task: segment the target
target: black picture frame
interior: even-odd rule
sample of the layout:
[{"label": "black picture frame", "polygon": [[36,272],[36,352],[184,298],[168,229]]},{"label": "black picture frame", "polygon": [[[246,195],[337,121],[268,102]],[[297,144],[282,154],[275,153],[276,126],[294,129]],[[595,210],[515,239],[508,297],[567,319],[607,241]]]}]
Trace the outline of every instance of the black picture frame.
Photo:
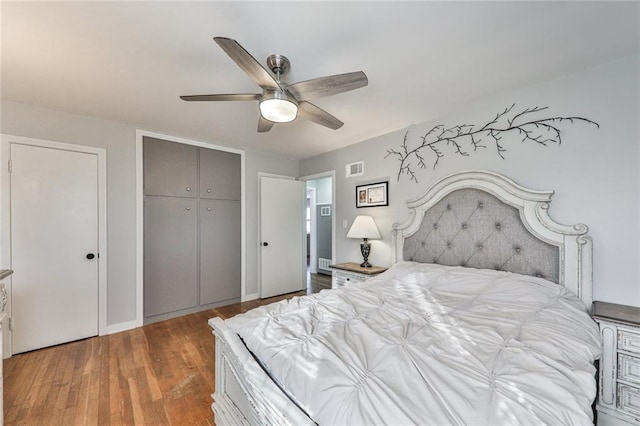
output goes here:
[{"label": "black picture frame", "polygon": [[389,206],[388,187],[388,181],[384,181],[370,184],[356,186],[356,207],[358,208]]}]

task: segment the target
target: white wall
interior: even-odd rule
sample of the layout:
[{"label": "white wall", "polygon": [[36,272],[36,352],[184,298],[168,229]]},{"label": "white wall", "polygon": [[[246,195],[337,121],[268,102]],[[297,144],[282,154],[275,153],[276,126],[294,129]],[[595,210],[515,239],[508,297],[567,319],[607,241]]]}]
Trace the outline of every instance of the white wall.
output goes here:
[{"label": "white wall", "polygon": [[[525,186],[538,189],[552,189],[556,191],[550,209],[550,215],[559,222],[569,224],[580,222],[587,224],[594,241],[594,300],[640,306],[640,179],[639,175],[640,57],[630,56],[574,74],[486,98],[452,111],[444,111],[439,119],[422,123],[332,152],[302,161],[300,167],[302,175],[309,175],[326,170],[343,170],[346,163],[365,160],[365,175],[347,179],[339,172],[336,177],[336,262],[359,260],[358,242],[344,238],[348,229],[341,226],[346,219],[349,227],[357,214],[371,214],[376,219],[384,240],[373,241],[371,262],[378,265],[390,265],[390,233],[393,222],[402,222],[408,217],[405,201],[421,194],[434,182],[456,170],[483,169],[504,173]],[[485,140],[487,148],[463,157],[448,152],[434,171],[429,162],[426,169],[418,170],[418,184],[403,176],[397,181],[399,161],[384,158],[388,149],[399,148],[407,131],[413,145],[434,125],[483,124],[515,102],[517,107],[549,106],[548,114],[555,116],[581,116],[600,123],[600,128],[581,123],[561,123],[563,144],[553,144],[545,148],[531,143],[521,143],[517,136],[504,140],[506,160],[499,158],[490,140]],[[390,186],[390,207],[355,209],[355,185],[389,179]]]},{"label": "white wall", "polygon": [[[136,313],[136,263],[135,152],[136,130],[134,126],[46,109],[3,100],[1,113],[2,125],[0,133],[105,148],[107,152],[107,213],[108,239],[107,325],[116,329],[118,324],[134,321]],[[298,161],[254,151],[245,151],[246,175],[246,294],[257,294],[258,273],[257,268],[257,177],[258,171],[293,176],[298,176]],[[219,141],[200,141],[223,146]]]}]

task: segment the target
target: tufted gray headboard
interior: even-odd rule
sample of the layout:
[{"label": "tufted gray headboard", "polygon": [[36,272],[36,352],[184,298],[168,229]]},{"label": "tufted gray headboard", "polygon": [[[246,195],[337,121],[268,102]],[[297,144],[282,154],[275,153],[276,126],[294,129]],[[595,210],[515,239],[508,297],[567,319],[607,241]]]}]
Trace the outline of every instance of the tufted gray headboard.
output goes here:
[{"label": "tufted gray headboard", "polygon": [[494,269],[541,277],[569,288],[590,308],[592,295],[592,243],[585,225],[566,226],[557,223],[548,216],[548,209],[553,191],[538,191],[526,189],[502,175],[485,171],[470,171],[450,175],[434,185],[420,197],[407,202],[410,214],[409,219],[401,224],[395,224],[393,231],[393,262],[402,260],[486,269]]},{"label": "tufted gray headboard", "polygon": [[524,225],[516,208],[506,204],[493,195],[478,189],[465,188],[457,190],[448,194],[425,213],[419,228],[413,235],[405,238],[403,250],[404,260],[453,266],[464,266],[482,269],[493,269],[540,277],[559,283],[559,251],[558,247],[539,239],[531,234]]}]

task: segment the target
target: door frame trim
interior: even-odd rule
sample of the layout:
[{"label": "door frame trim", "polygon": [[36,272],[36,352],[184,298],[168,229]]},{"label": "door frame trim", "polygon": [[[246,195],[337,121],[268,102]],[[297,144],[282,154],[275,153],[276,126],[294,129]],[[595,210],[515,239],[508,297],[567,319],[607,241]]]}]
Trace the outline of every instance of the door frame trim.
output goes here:
[{"label": "door frame trim", "polygon": [[316,245],[317,237],[317,232],[313,232],[317,222],[316,214],[317,188],[306,186],[307,197],[309,200],[309,210],[310,208],[309,217],[310,226],[309,239],[309,250],[307,251],[309,270],[310,273],[317,273],[317,264],[316,255],[317,249]]},{"label": "door frame trim", "polygon": [[[13,143],[96,155],[98,170],[98,246],[99,259],[98,266],[98,335],[107,335],[107,288],[108,284],[107,277],[108,258],[107,251],[107,152],[104,148],[39,139],[5,134],[1,134],[0,165],[0,187],[1,191],[0,204],[0,262],[4,265],[11,265],[11,241],[10,202],[11,198],[10,189],[10,174],[8,168],[8,161],[10,157],[10,147]],[[11,339],[5,338],[6,355],[12,355]],[[11,276],[7,279],[9,290],[11,287]],[[11,316],[11,307],[9,301],[8,310],[8,316]]]},{"label": "door frame trim", "polygon": [[245,164],[245,150],[236,149],[205,142],[198,141],[137,129],[136,134],[136,256],[136,315],[135,324],[138,328],[143,325],[144,317],[144,217],[143,142],[143,137],[149,137],[189,145],[233,153],[240,155],[241,169],[241,195],[240,199],[241,205],[241,301],[245,301],[246,283],[246,223],[245,200],[246,196],[245,175],[246,171]]}]

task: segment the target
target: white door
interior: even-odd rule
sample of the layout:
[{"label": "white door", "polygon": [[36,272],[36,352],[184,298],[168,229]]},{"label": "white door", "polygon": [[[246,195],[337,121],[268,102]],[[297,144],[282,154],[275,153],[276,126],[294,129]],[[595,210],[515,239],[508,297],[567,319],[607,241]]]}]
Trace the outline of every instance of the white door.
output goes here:
[{"label": "white door", "polygon": [[11,214],[11,268],[15,271],[12,280],[12,336],[13,354],[88,337],[98,335],[98,155],[30,145],[10,144],[11,169],[10,180]]},{"label": "white door", "polygon": [[301,290],[306,287],[305,272],[306,241],[305,220],[305,208],[306,198],[304,182],[292,180],[267,177],[261,177],[260,184],[260,195],[261,263],[261,298],[265,298]]}]

